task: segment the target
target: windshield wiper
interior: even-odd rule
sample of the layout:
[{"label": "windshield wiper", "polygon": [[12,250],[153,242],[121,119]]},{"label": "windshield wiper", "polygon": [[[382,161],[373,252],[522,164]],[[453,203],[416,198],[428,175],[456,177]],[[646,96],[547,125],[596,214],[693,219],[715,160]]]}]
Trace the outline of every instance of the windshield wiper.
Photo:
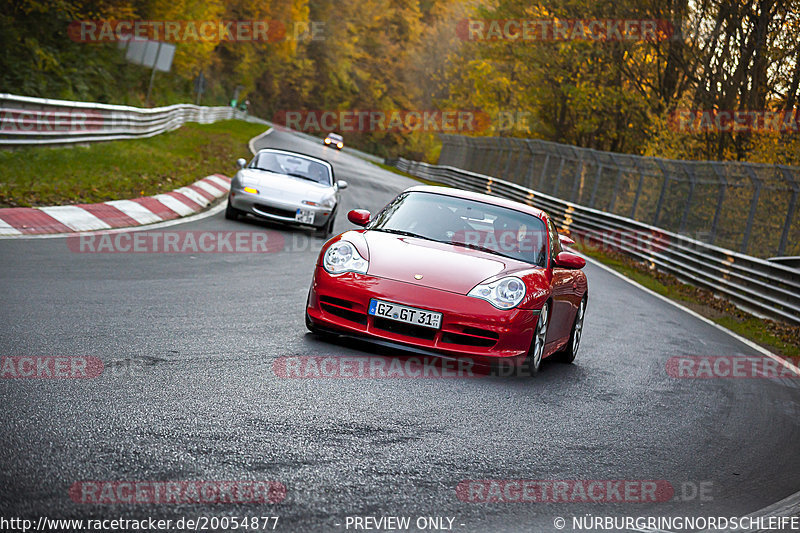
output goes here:
[{"label": "windshield wiper", "polygon": [[469,243],[457,241],[449,241],[451,242],[439,241],[450,245],[460,246],[490,253],[506,257],[510,257],[500,253],[496,250],[492,249],[472,243]]},{"label": "windshield wiper", "polygon": [[296,177],[307,180],[313,181],[318,183],[316,179],[300,174],[294,173],[287,173],[287,175],[294,177]]},{"label": "windshield wiper", "polygon": [[370,228],[374,231],[379,231],[399,235],[418,238],[435,241],[435,242],[439,242],[432,238],[421,235],[411,232],[403,230],[388,228]]},{"label": "windshield wiper", "polygon": [[503,253],[497,250],[482,246],[472,243],[454,241],[447,243],[453,245],[466,247],[472,249],[489,253],[510,259],[521,260],[521,259],[509,254]]}]

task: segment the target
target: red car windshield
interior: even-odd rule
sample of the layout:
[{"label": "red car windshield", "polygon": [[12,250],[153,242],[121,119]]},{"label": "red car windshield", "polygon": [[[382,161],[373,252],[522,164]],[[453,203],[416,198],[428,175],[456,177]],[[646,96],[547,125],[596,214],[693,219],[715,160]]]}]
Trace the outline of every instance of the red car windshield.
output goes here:
[{"label": "red car windshield", "polygon": [[542,267],[546,267],[547,255],[547,232],[545,224],[540,218],[508,208],[450,196],[425,192],[403,193],[383,209],[368,226],[368,230],[381,231],[426,239],[481,250],[522,261]]}]

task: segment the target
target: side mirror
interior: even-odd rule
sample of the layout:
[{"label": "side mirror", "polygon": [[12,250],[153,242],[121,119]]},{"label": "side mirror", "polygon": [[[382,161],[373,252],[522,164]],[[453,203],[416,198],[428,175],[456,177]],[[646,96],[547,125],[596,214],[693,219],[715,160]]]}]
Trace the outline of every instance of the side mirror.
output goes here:
[{"label": "side mirror", "polygon": [[348,187],[348,183],[346,181],[342,180],[338,180],[337,183],[339,189],[342,190],[346,189]]},{"label": "side mirror", "polygon": [[575,244],[575,241],[571,238],[565,235],[559,234],[559,239],[562,246],[571,246]]},{"label": "side mirror", "polygon": [[558,267],[569,269],[581,269],[585,266],[586,262],[583,258],[577,255],[570,252],[566,252],[562,251],[557,256],[555,262]]},{"label": "side mirror", "polygon": [[371,215],[369,211],[361,209],[356,209],[349,212],[347,216],[349,221],[354,224],[362,227],[367,225],[370,219]]},{"label": "side mirror", "polygon": [[243,158],[238,158],[236,162],[237,166],[241,169],[245,167],[247,163],[247,161]]}]

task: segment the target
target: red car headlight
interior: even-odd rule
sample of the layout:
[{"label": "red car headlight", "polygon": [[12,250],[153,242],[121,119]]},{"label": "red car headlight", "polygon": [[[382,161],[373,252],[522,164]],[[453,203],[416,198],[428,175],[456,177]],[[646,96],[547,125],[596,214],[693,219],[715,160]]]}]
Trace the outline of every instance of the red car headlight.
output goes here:
[{"label": "red car headlight", "polygon": [[487,301],[497,308],[504,310],[511,309],[520,304],[526,293],[526,288],[524,282],[519,278],[515,276],[508,276],[495,281],[482,283],[474,287],[467,296],[483,299]]},{"label": "red car headlight", "polygon": [[367,271],[369,263],[366,259],[362,258],[353,244],[345,240],[340,240],[329,247],[326,251],[323,257],[323,266],[326,271],[332,274],[338,274],[346,272],[353,272],[365,274]]}]

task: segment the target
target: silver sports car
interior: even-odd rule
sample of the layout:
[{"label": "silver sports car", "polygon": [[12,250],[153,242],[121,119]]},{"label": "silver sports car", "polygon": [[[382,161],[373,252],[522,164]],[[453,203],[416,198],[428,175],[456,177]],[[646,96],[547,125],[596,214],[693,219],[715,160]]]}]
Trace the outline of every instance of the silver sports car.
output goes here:
[{"label": "silver sports car", "polygon": [[263,149],[258,152],[249,164],[243,158],[236,161],[240,169],[232,180],[225,217],[232,220],[248,214],[283,223],[314,228],[320,236],[327,237],[332,233],[341,190],[347,187],[347,182],[335,178],[333,168],[327,161],[303,154],[277,149]]}]

